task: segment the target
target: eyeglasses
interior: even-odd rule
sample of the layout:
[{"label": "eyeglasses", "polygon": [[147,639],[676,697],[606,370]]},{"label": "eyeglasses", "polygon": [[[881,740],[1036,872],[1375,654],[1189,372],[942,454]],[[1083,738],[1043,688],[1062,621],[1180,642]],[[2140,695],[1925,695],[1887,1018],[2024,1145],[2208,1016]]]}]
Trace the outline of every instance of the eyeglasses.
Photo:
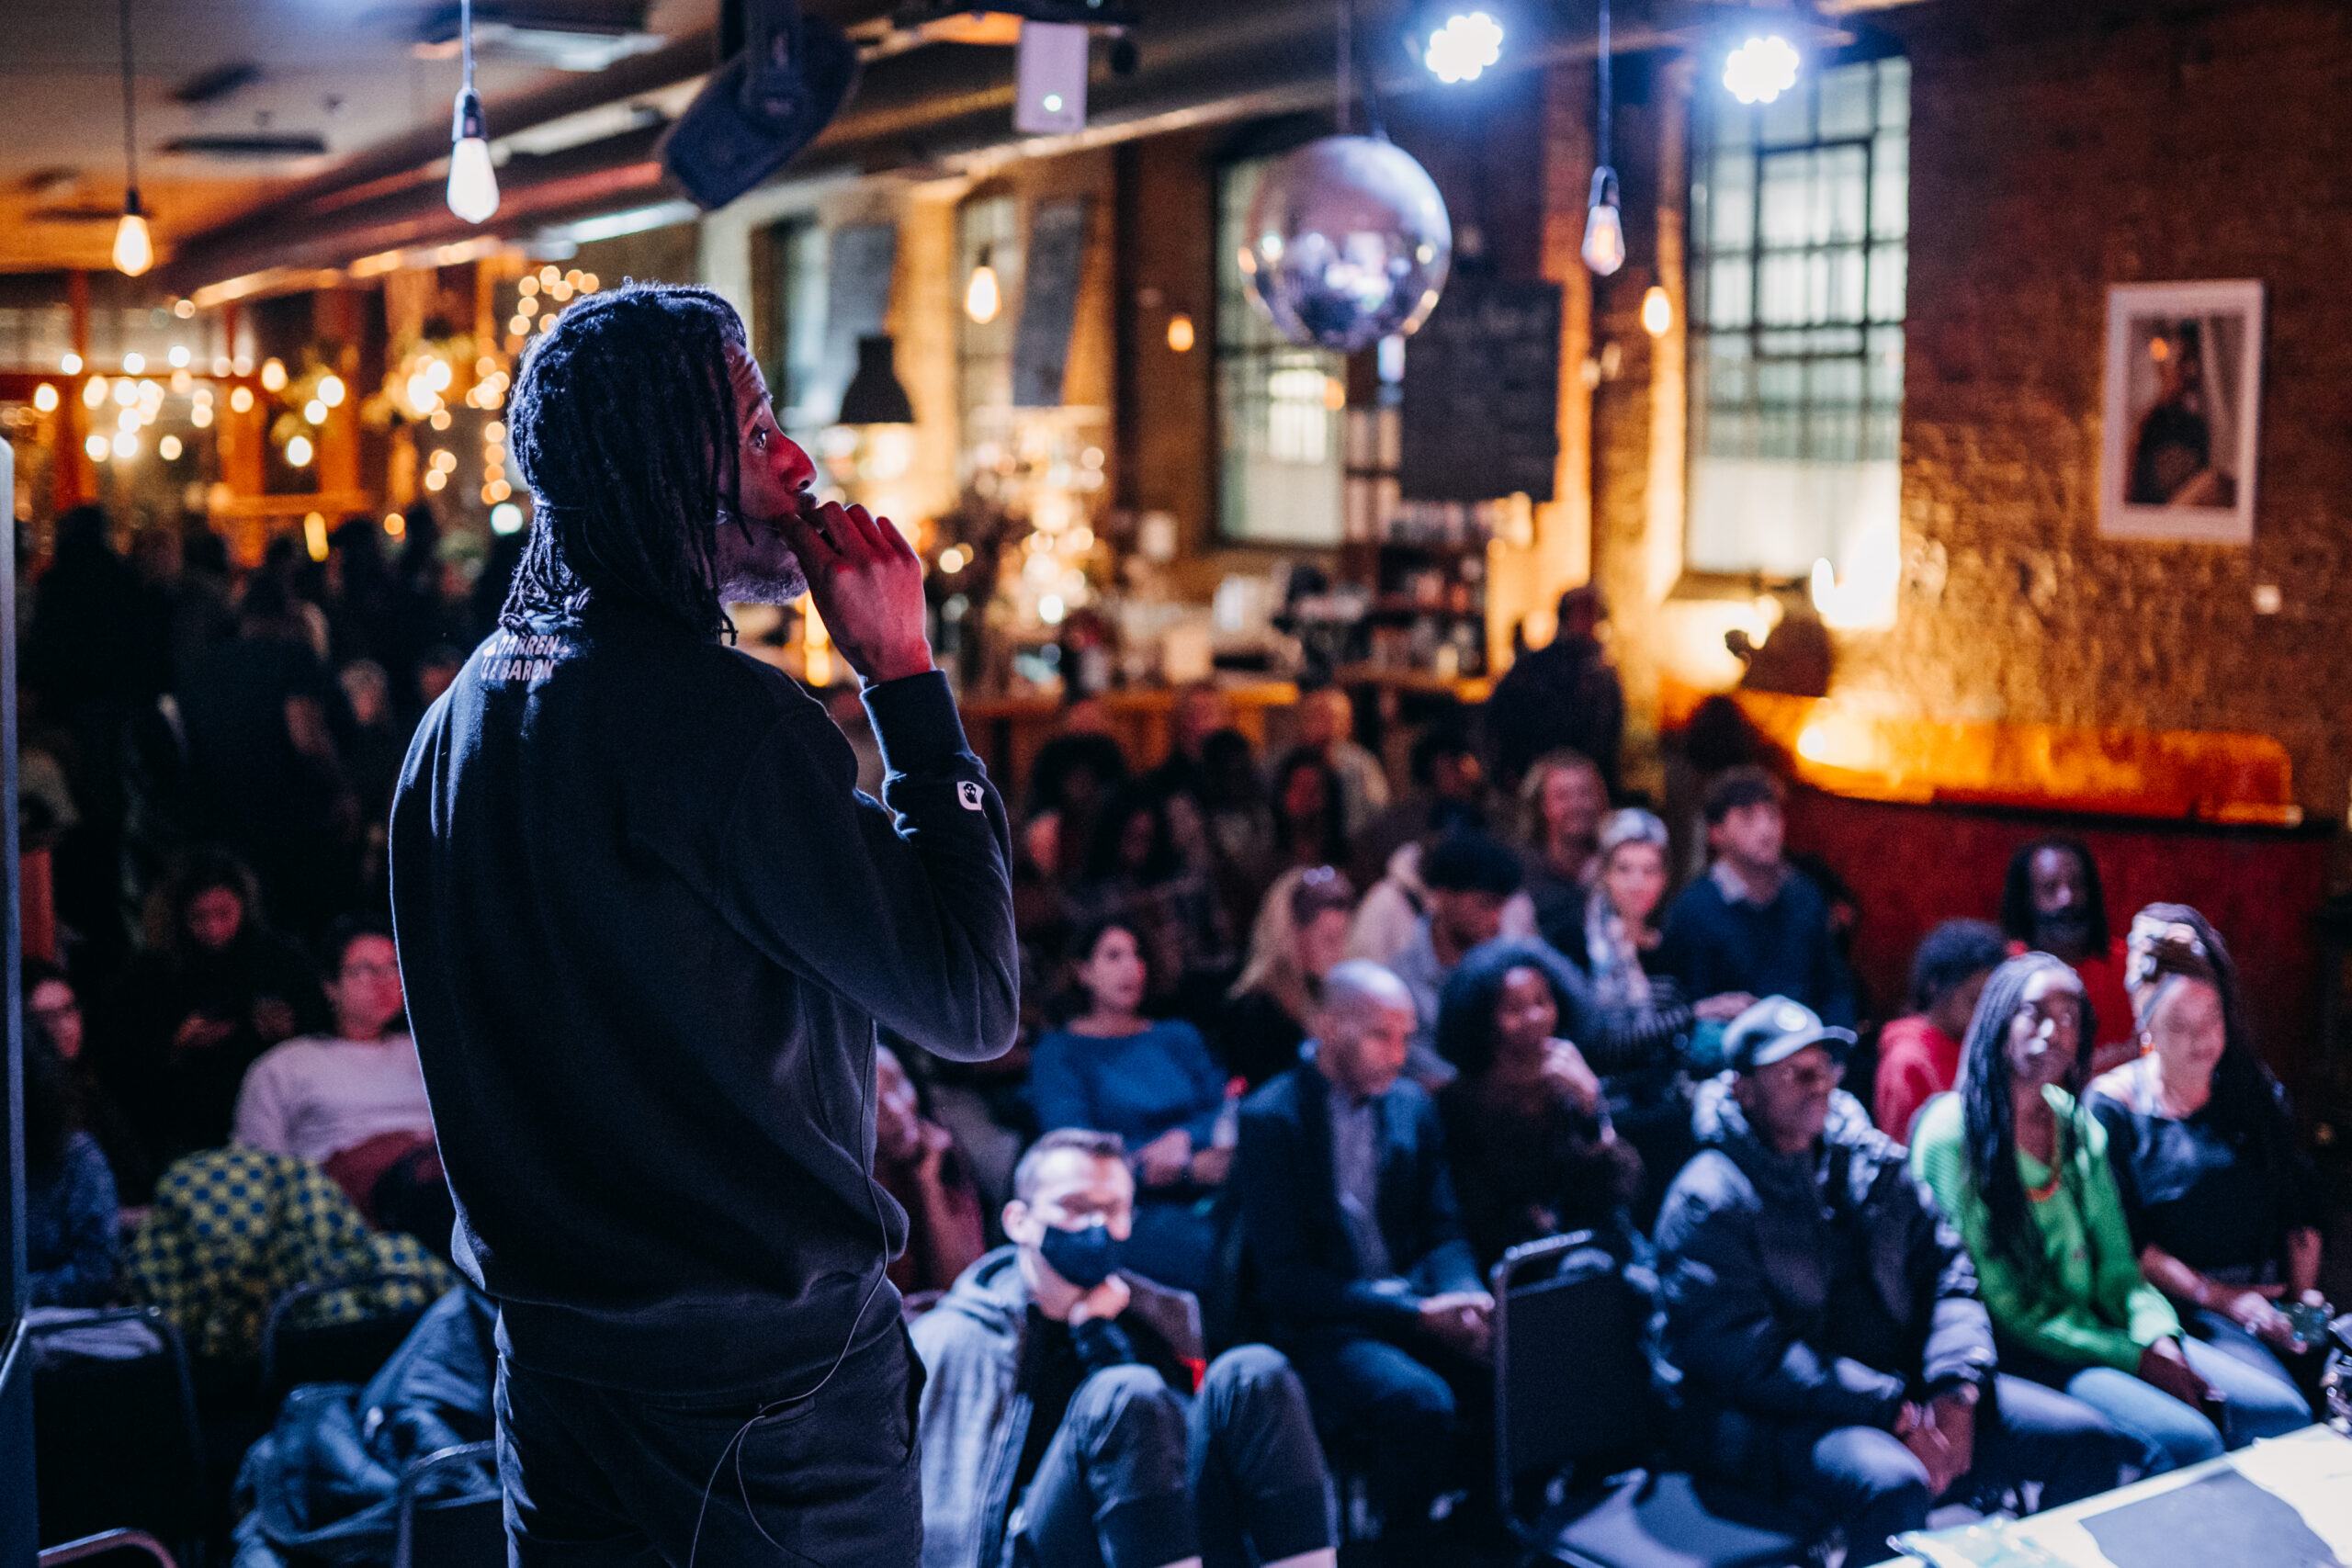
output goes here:
[{"label": "eyeglasses", "polygon": [[1329,865],[1320,865],[1306,869],[1301,873],[1300,881],[1303,886],[1322,886],[1337,881],[1341,874],[1337,868]]}]

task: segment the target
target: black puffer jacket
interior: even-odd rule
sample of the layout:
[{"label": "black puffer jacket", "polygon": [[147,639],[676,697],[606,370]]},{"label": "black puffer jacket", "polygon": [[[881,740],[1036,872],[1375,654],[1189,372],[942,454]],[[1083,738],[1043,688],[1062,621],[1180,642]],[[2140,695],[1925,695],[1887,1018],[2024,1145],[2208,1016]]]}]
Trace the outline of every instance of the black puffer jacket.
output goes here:
[{"label": "black puffer jacket", "polygon": [[1812,1155],[1787,1156],[1772,1152],[1748,1125],[1724,1076],[1701,1086],[1693,1118],[1702,1150],[1677,1177],[1665,1201],[1657,1236],[1666,1314],[1665,1356],[1679,1377],[1682,1436],[1694,1466],[1738,1472],[1761,1461],[1772,1438],[1786,1426],[1893,1427],[1905,1403],[1991,1378],[1996,1359],[1993,1333],[1963,1242],[1906,1167],[1902,1147],[1875,1131],[1857,1100],[1836,1092],[1822,1142]]}]

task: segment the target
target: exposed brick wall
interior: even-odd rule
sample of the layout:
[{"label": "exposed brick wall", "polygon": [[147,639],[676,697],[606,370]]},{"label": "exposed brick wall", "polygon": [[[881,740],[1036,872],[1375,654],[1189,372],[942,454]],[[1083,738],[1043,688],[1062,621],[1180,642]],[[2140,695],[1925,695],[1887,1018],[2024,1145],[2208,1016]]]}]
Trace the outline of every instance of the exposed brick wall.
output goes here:
[{"label": "exposed brick wall", "polygon": [[[1839,637],[1834,694],[1884,711],[1971,719],[2267,732],[2290,749],[2304,808],[2330,818],[2345,811],[2352,744],[2341,694],[2352,684],[2352,8],[2334,0],[2245,0],[2197,7],[2011,0],[1939,0],[1867,18],[1900,35],[1913,65],[1910,274],[1903,457],[1905,584],[1894,630]],[[2097,536],[2106,292],[2113,282],[2260,277],[2269,291],[2255,543],[2250,549],[2108,541]],[[1595,340],[1623,344],[1624,372],[1595,401],[1596,550],[1617,603],[1630,690],[1653,690],[1668,621],[1637,570],[1665,509],[1650,487],[1646,342],[1632,321],[1645,243],[1635,237],[1633,263],[1598,300]],[[1664,132],[1652,108],[1620,117],[1620,164],[1656,158]],[[2256,615],[2252,590],[2268,582],[2284,591],[2280,614]]]},{"label": "exposed brick wall", "polygon": [[[2291,751],[2301,804],[2315,814],[2343,811],[2352,749],[2338,694],[2352,686],[2352,649],[2341,631],[2352,606],[2352,295],[2344,279],[2352,228],[2352,9],[2330,0],[2271,0],[2165,18],[2148,6],[2119,17],[2085,6],[1941,5],[1894,17],[1913,62],[1912,228],[1904,455],[1905,537],[1916,565],[1894,632],[1849,647],[1838,680],[1925,711],[1984,717],[2271,733]],[[2259,277],[2268,291],[2255,545],[2238,549],[2100,540],[2097,530],[2106,290],[2113,282]],[[2255,614],[2255,584],[2282,587],[2281,614]]]}]

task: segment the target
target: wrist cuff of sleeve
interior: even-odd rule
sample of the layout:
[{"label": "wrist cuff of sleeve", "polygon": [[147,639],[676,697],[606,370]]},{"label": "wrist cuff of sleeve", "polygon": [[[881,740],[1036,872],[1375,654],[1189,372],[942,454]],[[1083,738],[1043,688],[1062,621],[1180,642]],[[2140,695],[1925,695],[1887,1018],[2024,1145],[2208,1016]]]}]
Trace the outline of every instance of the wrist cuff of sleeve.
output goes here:
[{"label": "wrist cuff of sleeve", "polygon": [[888,773],[909,773],[934,768],[959,755],[969,755],[965,735],[945,673],[935,670],[867,686],[861,695]]}]

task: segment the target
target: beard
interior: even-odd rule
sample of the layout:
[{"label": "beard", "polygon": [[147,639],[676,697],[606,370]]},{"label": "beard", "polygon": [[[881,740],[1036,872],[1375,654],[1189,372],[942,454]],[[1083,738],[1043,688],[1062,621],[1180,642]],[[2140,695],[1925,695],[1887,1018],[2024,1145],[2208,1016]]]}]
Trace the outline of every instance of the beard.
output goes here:
[{"label": "beard", "polygon": [[2066,910],[2054,913],[2037,913],[2034,921],[2034,938],[2039,950],[2051,953],[2085,952],[2090,947],[2094,931],[2094,922],[2086,911]]},{"label": "beard", "polygon": [[786,605],[798,600],[809,592],[805,571],[778,528],[743,518],[731,511],[722,510],[718,521],[719,538],[717,552],[717,587],[719,598],[726,603]]}]

